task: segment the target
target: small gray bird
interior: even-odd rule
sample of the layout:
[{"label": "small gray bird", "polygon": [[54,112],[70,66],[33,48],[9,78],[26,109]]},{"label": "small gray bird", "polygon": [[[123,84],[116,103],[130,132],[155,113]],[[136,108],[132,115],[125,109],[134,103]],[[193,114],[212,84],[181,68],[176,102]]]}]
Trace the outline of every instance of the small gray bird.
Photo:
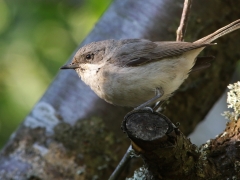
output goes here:
[{"label": "small gray bird", "polygon": [[207,46],[211,45],[211,42],[222,36],[240,28],[240,19],[239,19],[207,36],[192,43],[188,42],[179,42],[171,41],[157,42],[141,39],[109,40],[94,42],[84,46],[78,50],[73,59],[72,63],[61,67],[61,69],[74,69],[81,78],[99,97],[112,104],[122,106],[138,107],[135,109],[140,109],[153,104],[158,101],[162,101],[168,99],[179,87],[188,76],[190,71],[208,67],[209,63],[200,63],[196,62],[197,55]]}]

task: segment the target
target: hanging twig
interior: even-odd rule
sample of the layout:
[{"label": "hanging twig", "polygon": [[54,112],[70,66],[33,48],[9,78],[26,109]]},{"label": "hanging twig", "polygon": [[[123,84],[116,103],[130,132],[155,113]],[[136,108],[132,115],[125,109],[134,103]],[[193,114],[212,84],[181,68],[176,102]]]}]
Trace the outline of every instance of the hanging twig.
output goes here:
[{"label": "hanging twig", "polygon": [[132,149],[132,148],[131,144],[123,157],[114,171],[111,175],[109,179],[110,180],[117,180],[119,176],[126,166],[127,165],[131,158],[130,154]]},{"label": "hanging twig", "polygon": [[177,38],[176,36],[176,41],[183,41],[184,39],[184,35],[186,31],[187,26],[187,22],[189,17],[192,1],[193,0],[185,0],[183,9],[181,19],[180,24],[176,32]]}]

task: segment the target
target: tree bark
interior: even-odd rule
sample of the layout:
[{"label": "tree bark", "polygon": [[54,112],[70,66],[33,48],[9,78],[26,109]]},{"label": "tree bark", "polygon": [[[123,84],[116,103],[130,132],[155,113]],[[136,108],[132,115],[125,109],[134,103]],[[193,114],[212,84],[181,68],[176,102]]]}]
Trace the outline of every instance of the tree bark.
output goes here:
[{"label": "tree bark", "polygon": [[[129,142],[120,130],[120,125],[125,113],[131,109],[111,106],[97,97],[77,76],[74,71],[64,71],[59,73],[47,91],[16,131],[12,135],[8,142],[2,150],[0,156],[0,179],[15,179],[19,180],[32,179],[49,179],[53,180],[70,179],[107,179],[116,166],[126,150]],[[90,42],[106,39],[144,38],[156,41],[162,40],[175,40],[175,33],[181,16],[182,2],[175,0],[115,0],[102,17],[93,30],[79,47]],[[236,49],[239,45],[239,33],[234,33],[218,41],[218,46],[209,48],[204,52],[217,57],[212,68],[206,71],[193,75],[175,95],[165,111],[166,115],[172,120],[181,122],[180,130],[187,134],[191,132],[197,123],[201,121],[224,90],[231,77],[240,54]],[[192,41],[204,36],[240,17],[238,2],[234,1],[203,0],[193,2],[191,15],[185,40]]]},{"label": "tree bark", "polygon": [[[236,120],[231,119],[227,124],[226,128],[223,133],[222,133],[214,139],[210,140],[199,148],[195,145],[191,143],[189,139],[165,116],[156,112],[152,113],[153,112],[144,110],[140,111],[134,111],[127,114],[122,124],[123,129],[131,140],[133,150],[134,148],[136,154],[142,157],[145,165],[135,172],[135,177],[141,177],[141,179],[150,180],[150,179],[159,180],[163,179],[165,180],[180,179],[185,180],[226,179],[240,179],[240,174],[239,169],[240,165],[239,161],[240,155],[239,141],[240,123],[240,119]],[[129,180],[134,179],[135,178],[130,178]]]}]

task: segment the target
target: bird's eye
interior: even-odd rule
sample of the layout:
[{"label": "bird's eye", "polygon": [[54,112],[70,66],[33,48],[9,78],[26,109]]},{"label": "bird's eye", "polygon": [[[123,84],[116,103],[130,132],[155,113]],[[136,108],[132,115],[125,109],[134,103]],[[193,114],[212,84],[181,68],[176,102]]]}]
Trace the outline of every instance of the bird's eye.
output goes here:
[{"label": "bird's eye", "polygon": [[92,58],[91,54],[87,54],[86,57],[87,60],[93,59]]}]

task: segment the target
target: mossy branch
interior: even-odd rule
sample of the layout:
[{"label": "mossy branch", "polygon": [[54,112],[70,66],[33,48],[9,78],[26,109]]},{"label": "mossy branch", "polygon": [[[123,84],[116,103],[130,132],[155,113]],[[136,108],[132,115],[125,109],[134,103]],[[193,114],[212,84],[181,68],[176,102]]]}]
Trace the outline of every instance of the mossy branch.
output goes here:
[{"label": "mossy branch", "polygon": [[134,177],[127,180],[131,180],[137,177],[140,179],[162,179],[166,180],[177,179],[193,179],[197,180],[208,179],[240,179],[240,145],[239,141],[240,137],[240,121],[235,119],[235,117],[239,117],[240,82],[230,85],[229,84],[230,91],[228,94],[228,99],[229,107],[233,107],[234,111],[231,115],[230,120],[226,125],[226,130],[214,139],[208,141],[199,148],[195,145],[191,143],[189,139],[164,115],[147,111],[133,111],[128,114],[123,122],[123,129],[131,140],[133,148],[137,154],[141,156],[144,161],[144,166],[134,172]]}]

